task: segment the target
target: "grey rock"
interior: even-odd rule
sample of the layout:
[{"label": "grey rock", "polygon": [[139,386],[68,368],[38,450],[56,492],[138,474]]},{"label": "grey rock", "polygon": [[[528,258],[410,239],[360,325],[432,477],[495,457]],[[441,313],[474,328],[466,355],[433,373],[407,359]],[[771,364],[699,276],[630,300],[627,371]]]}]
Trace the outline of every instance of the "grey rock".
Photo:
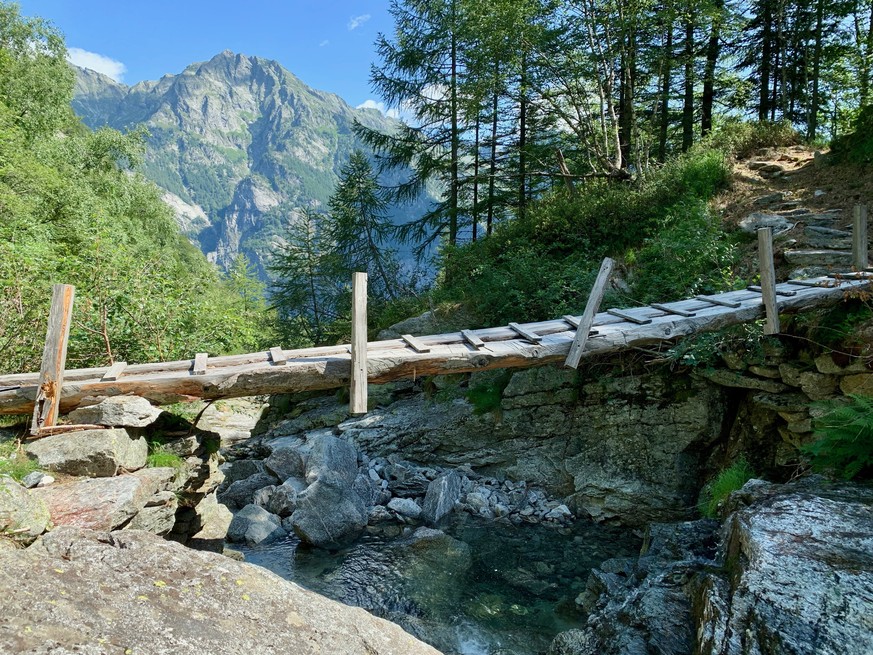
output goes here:
[{"label": "grey rock", "polygon": [[284,484],[279,486],[271,485],[263,488],[257,491],[253,497],[253,503],[282,518],[290,516],[297,508],[297,498],[298,492],[293,486]]},{"label": "grey rock", "polygon": [[795,224],[786,218],[777,214],[757,212],[750,214],[745,218],[740,221],[739,226],[742,231],[752,234],[756,233],[759,228],[768,227],[772,228],[775,233],[781,232],[789,229]]},{"label": "grey rock", "polygon": [[146,465],[148,446],[145,439],[141,437],[132,439],[125,429],[85,430],[78,432],[74,438],[61,434],[47,437],[28,444],[25,449],[29,456],[37,460],[41,468],[73,475],[95,477],[112,477],[121,469],[132,471],[141,468]]},{"label": "grey rock", "polygon": [[390,522],[395,520],[395,515],[384,506],[380,505],[376,505],[369,510],[368,519],[368,524],[371,525]]},{"label": "grey rock", "polygon": [[41,488],[49,486],[55,482],[55,478],[52,476],[47,474],[42,476],[36,486],[37,488]]},{"label": "grey rock", "polygon": [[304,474],[304,463],[302,455],[298,450],[287,447],[275,448],[270,455],[264,462],[266,469],[272,473],[281,481],[283,481],[290,477],[302,477]]},{"label": "grey rock", "polygon": [[50,515],[49,510],[44,502],[8,476],[0,476],[0,534],[8,534],[21,543],[29,544],[45,531],[50,521]]},{"label": "grey rock", "polygon": [[227,540],[233,542],[243,542],[253,545],[269,542],[284,537],[287,533],[282,527],[280,518],[257,505],[251,504],[246,506],[234,515],[227,532]]},{"label": "grey rock", "polygon": [[263,461],[252,459],[241,459],[222,464],[220,468],[225,477],[224,479],[225,485],[229,485],[236,481],[243,480],[259,473],[266,473],[266,468]]},{"label": "grey rock", "polygon": [[367,524],[368,516],[364,502],[352,489],[346,478],[339,472],[327,471],[319,474],[318,478],[305,489],[297,498],[297,508],[291,516],[291,523],[295,532],[304,542],[321,548],[332,549],[340,548],[354,541],[363,531]]},{"label": "grey rock", "polygon": [[422,508],[424,521],[429,525],[436,525],[444,518],[451,513],[461,496],[461,478],[456,472],[452,471],[434,479],[429,483]]},{"label": "grey rock", "polygon": [[33,471],[27,474],[21,481],[22,486],[28,489],[32,488],[37,487],[42,479],[46,477],[45,473],[38,471]]},{"label": "grey rock", "polygon": [[142,530],[160,535],[168,535],[174,527],[176,512],[178,505],[178,499],[175,493],[171,491],[164,491],[158,493],[147,501],[145,506],[134,516],[124,529]]},{"label": "grey rock", "polygon": [[233,518],[232,512],[225,506],[218,502],[215,493],[209,493],[195,506],[195,520],[188,543],[190,547],[200,550],[204,550],[219,553],[223,551],[224,543],[228,528]]},{"label": "grey rock", "polygon": [[424,495],[429,485],[430,481],[419,467],[398,461],[385,467],[384,475],[387,480],[387,488],[394,495],[399,497],[412,498]]},{"label": "grey rock", "polygon": [[848,250],[807,249],[805,250],[786,250],[782,253],[785,260],[788,264],[798,266],[823,265],[851,265],[852,252]]},{"label": "grey rock", "polygon": [[[228,655],[272,653],[367,655],[392,652],[396,655],[439,655],[434,649],[414,639],[397,626],[364,612],[312,593],[260,567],[242,563],[216,553],[199,552],[141,531],[105,533],[59,528],[25,551],[0,552],[0,584],[4,589],[4,624],[0,634],[0,653],[98,653],[130,651],[134,653],[188,655]],[[97,635],[109,644],[123,644],[122,648],[97,645]]]},{"label": "grey rock", "polygon": [[253,502],[255,493],[259,490],[274,484],[278,481],[274,475],[265,472],[256,474],[244,479],[235,481],[225,489],[219,493],[219,501],[225,504],[232,509],[239,509]]},{"label": "grey rock", "polygon": [[159,408],[153,406],[147,399],[137,396],[116,396],[107,398],[99,403],[94,405],[79,408],[71,412],[68,416],[71,423],[79,424],[100,425],[111,427],[145,427],[155,422],[162,412]]},{"label": "grey rock", "polygon": [[388,509],[392,510],[401,516],[415,520],[421,517],[422,509],[414,500],[406,498],[393,498],[387,505]]},{"label": "grey rock", "polygon": [[327,435],[319,435],[313,439],[310,452],[306,462],[305,473],[305,478],[308,483],[312,483],[323,474],[329,472],[336,474],[348,485],[352,485],[357,474],[357,451],[353,445],[336,437]]},{"label": "grey rock", "polygon": [[784,201],[786,196],[783,192],[774,192],[759,197],[754,200],[753,204],[760,207],[764,207],[780,203]]}]

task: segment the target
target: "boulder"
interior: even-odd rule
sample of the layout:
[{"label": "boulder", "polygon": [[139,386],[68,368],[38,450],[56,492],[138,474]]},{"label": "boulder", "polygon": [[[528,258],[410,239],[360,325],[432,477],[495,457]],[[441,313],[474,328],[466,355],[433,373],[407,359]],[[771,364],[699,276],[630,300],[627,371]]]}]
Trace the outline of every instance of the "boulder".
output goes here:
[{"label": "boulder", "polygon": [[253,503],[282,518],[290,516],[296,509],[298,504],[297,499],[298,493],[296,488],[292,485],[283,484],[278,486],[272,485],[264,488],[255,493]]},{"label": "boulder", "polygon": [[123,529],[142,530],[160,535],[168,535],[174,527],[178,500],[176,493],[171,491],[164,491],[156,494],[149,499],[144,506]]},{"label": "boulder", "polygon": [[37,460],[41,468],[77,476],[100,477],[110,477],[116,475],[120,469],[131,471],[145,467],[149,447],[143,437],[132,439],[125,429],[111,429],[85,430],[72,434],[59,434],[43,438],[26,445],[25,449],[29,456]]},{"label": "boulder", "polygon": [[137,396],[114,396],[106,399],[97,404],[85,407],[81,407],[71,412],[68,416],[70,422],[76,424],[101,425],[111,427],[145,427],[155,422],[162,412],[159,408],[153,406],[147,399]]},{"label": "boulder", "polygon": [[195,523],[190,532],[189,546],[196,549],[219,553],[223,551],[224,543],[228,528],[233,518],[232,512],[225,506],[217,502],[216,494],[209,494],[195,506]]},{"label": "boulder", "polygon": [[303,458],[299,451],[293,448],[287,447],[275,448],[268,458],[264,461],[264,465],[268,471],[274,474],[281,482],[291,477],[302,477],[305,471]]},{"label": "boulder", "polygon": [[388,508],[403,517],[415,520],[421,517],[422,509],[414,500],[406,498],[393,498],[387,505]]},{"label": "boulder", "polygon": [[0,632],[0,653],[98,653],[111,652],[234,655],[241,653],[271,653],[367,655],[377,653],[400,655],[438,655],[437,651],[413,638],[399,627],[357,608],[345,606],[306,590],[258,566],[237,562],[218,554],[195,551],[153,535],[135,531],[107,533],[61,528],[43,537],[38,544],[26,550],[0,553],[0,584],[4,589],[2,628]]},{"label": "boulder", "polygon": [[456,472],[452,471],[438,477],[429,483],[423,504],[422,512],[425,523],[432,526],[438,524],[441,520],[452,512],[461,495],[461,478]]},{"label": "boulder", "polygon": [[110,530],[123,526],[147,505],[152,497],[163,491],[174,491],[176,471],[171,468],[143,469],[132,474],[108,478],[88,478],[36,489],[29,492],[45,502],[54,524],[102,530]]},{"label": "boulder", "polygon": [[219,500],[232,509],[239,509],[253,502],[254,496],[257,491],[271,485],[274,485],[277,481],[276,477],[270,473],[264,472],[262,473],[257,473],[247,478],[235,481],[222,491],[219,492]]},{"label": "boulder", "polygon": [[8,535],[25,544],[29,544],[45,531],[50,520],[49,510],[43,500],[38,496],[30,492],[9,476],[0,476],[0,535]]},{"label": "boulder", "polygon": [[755,234],[759,228],[765,227],[769,227],[773,229],[774,233],[785,231],[792,227],[794,223],[784,217],[777,214],[758,212],[750,214],[739,222],[739,228],[746,233]]},{"label": "boulder", "polygon": [[313,438],[310,452],[306,462],[305,477],[307,483],[311,483],[327,472],[335,473],[348,486],[352,485],[357,474],[357,450],[353,445],[334,436],[319,434]]},{"label": "boulder", "polygon": [[281,520],[277,516],[254,504],[249,504],[235,514],[227,531],[227,540],[233,542],[243,542],[253,545],[269,542],[283,537],[287,534],[281,525]]},{"label": "boulder", "polygon": [[347,545],[356,539],[363,531],[367,524],[368,516],[364,502],[352,489],[346,477],[337,472],[328,471],[323,473],[297,497],[297,508],[291,516],[291,524],[294,531],[302,541],[314,546],[327,549],[337,549]]}]

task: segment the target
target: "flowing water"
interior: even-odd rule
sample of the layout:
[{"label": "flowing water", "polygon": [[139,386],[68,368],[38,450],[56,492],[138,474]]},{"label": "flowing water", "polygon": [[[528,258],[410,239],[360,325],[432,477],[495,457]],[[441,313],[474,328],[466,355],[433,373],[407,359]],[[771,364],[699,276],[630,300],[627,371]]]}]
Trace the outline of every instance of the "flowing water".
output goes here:
[{"label": "flowing water", "polygon": [[534,525],[504,525],[462,514],[443,530],[453,538],[426,530],[413,535],[410,528],[401,537],[367,536],[341,552],[331,553],[306,548],[293,536],[272,544],[242,548],[248,560],[327,597],[362,607],[399,625],[448,655],[534,655],[545,652],[556,633],[579,626],[584,619],[573,601],[584,589],[589,570],[608,558],[635,555],[641,543],[629,530],[599,526],[580,521],[570,528],[559,529]]}]

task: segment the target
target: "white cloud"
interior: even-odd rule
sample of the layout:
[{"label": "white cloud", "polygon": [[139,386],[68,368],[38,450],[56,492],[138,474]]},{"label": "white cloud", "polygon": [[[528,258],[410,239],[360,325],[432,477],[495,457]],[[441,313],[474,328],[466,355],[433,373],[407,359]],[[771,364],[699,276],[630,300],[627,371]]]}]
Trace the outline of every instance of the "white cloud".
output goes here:
[{"label": "white cloud", "polygon": [[319,47],[324,47],[328,45],[329,45],[330,41],[326,39],[324,40],[323,40],[319,43]]},{"label": "white cloud", "polygon": [[125,64],[106,56],[79,48],[73,47],[68,49],[68,61],[77,66],[95,71],[103,74],[118,82],[123,82],[123,77],[127,70]]},{"label": "white cloud", "polygon": [[355,108],[362,109],[376,109],[381,113],[391,118],[399,118],[400,114],[397,109],[386,109],[386,106],[384,102],[378,102],[372,99],[368,99]]},{"label": "white cloud", "polygon": [[365,14],[354,17],[350,18],[347,26],[349,31],[353,31],[371,19],[371,14]]}]

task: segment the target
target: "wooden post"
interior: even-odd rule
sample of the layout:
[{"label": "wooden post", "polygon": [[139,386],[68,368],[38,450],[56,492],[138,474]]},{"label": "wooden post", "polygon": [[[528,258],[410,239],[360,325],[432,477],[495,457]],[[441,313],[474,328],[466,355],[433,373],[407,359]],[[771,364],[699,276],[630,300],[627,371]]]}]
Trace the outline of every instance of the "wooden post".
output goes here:
[{"label": "wooden post", "polygon": [[58,284],[53,286],[52,300],[36,398],[31,427],[31,435],[37,435],[41,429],[54,426],[57,420],[64,374],[75,289],[70,285]]},{"label": "wooden post", "polygon": [[579,322],[574,340],[565,362],[565,366],[577,369],[595,317],[599,309],[608,282],[612,274],[614,266],[614,261],[607,257],[603,261],[594,285],[588,298],[585,310]]},{"label": "wooden post", "polygon": [[856,271],[865,271],[869,266],[868,249],[867,208],[866,204],[858,204],[854,206],[853,225],[853,243],[852,247],[853,255],[853,266]]},{"label": "wooden post", "polygon": [[777,301],[777,294],[775,284],[775,274],[772,229],[767,227],[757,229],[758,241],[759,267],[762,297],[766,313],[766,321],[763,334],[770,335],[780,333],[780,325]]},{"label": "wooden post", "polygon": [[350,413],[354,415],[366,414],[367,408],[367,274],[363,272],[354,272],[353,277],[351,363],[350,390]]}]

